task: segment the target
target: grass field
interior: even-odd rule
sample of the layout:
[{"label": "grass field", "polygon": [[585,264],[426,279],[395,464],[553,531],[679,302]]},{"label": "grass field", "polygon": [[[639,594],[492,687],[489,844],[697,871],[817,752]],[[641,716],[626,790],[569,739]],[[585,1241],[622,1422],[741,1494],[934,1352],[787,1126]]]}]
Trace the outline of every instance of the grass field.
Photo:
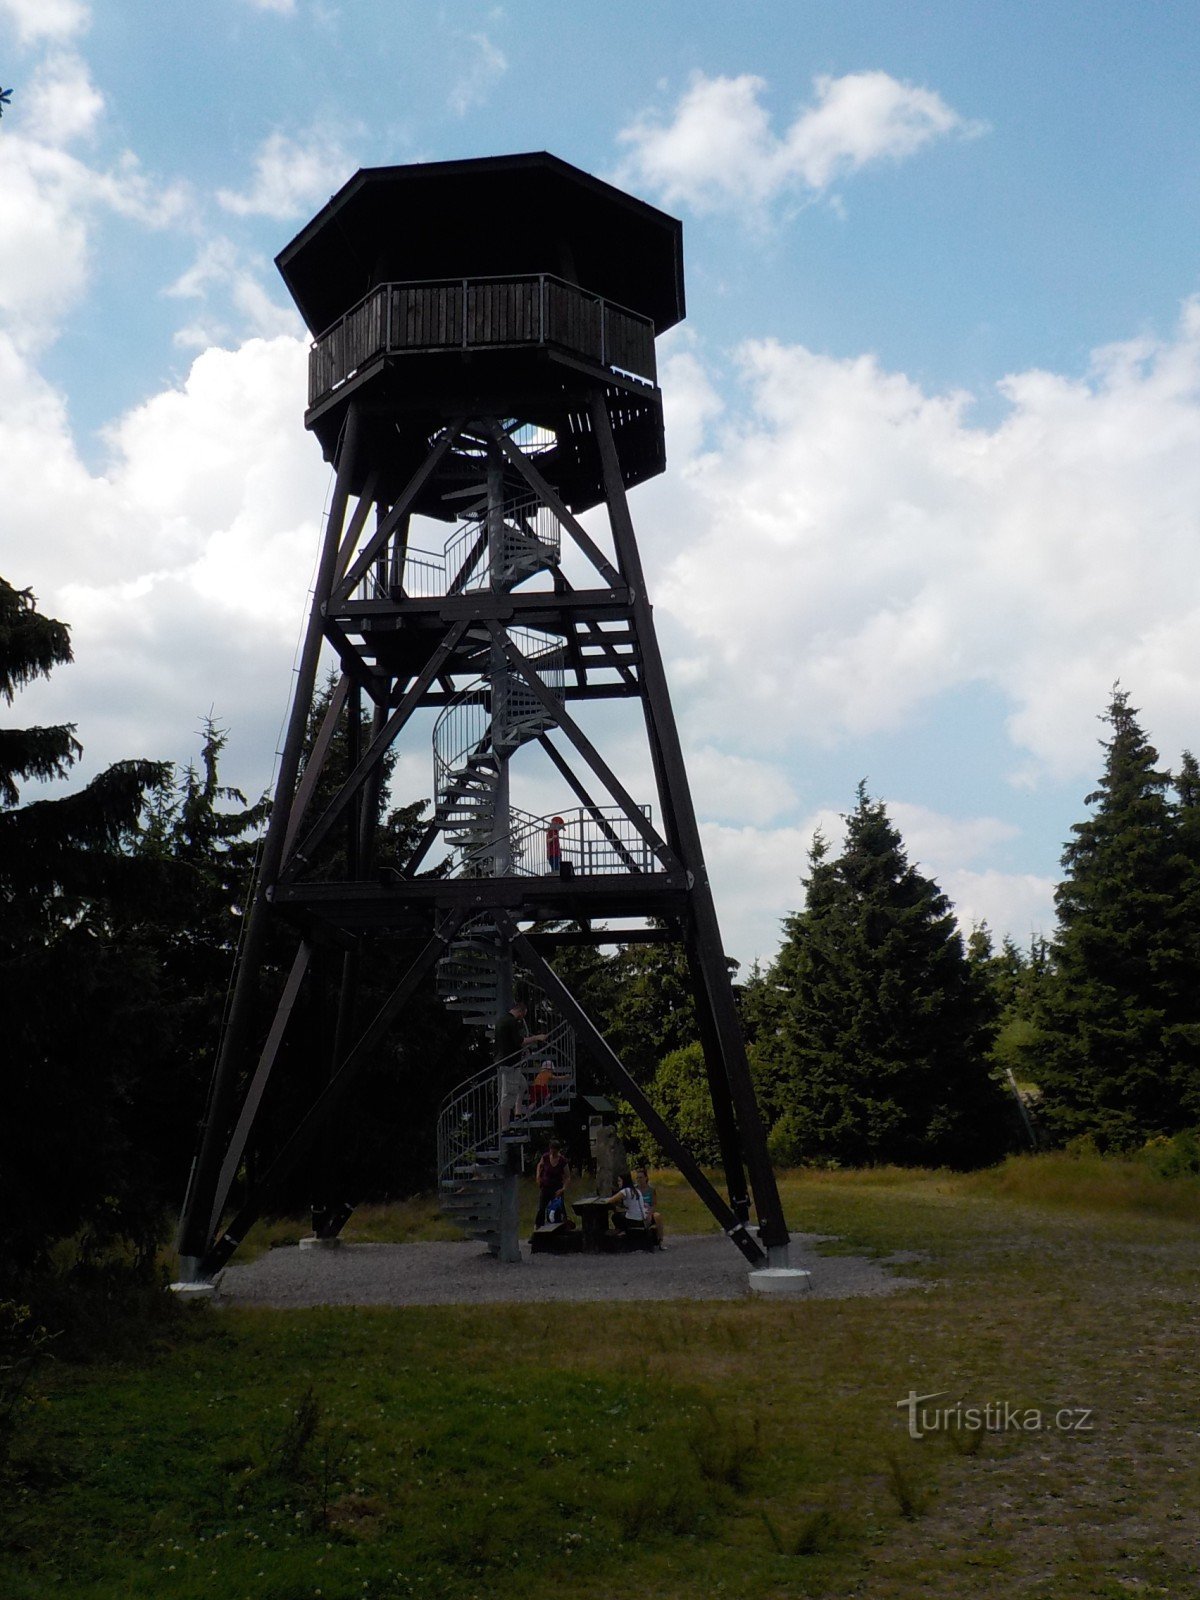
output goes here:
[{"label": "grass field", "polygon": [[[21,1434],[4,1504],[0,1593],[12,1598],[137,1596],[347,1600],[367,1596],[523,1597],[551,1586],[581,1600],[695,1596],[1063,1597],[1194,1594],[1200,1572],[1200,1405],[1197,1382],[1200,1185],[1156,1179],[1134,1165],[1032,1157],[974,1177],[890,1171],[792,1176],[784,1186],[793,1228],[837,1236],[828,1249],[918,1253],[926,1288],[875,1300],[250,1313],[187,1308],[187,1318],[123,1364],[52,1368]],[[946,1391],[924,1408],[993,1404],[1008,1427],[909,1432],[904,1397]],[[358,1220],[370,1237],[425,1236],[416,1204]],[[676,1232],[704,1227],[685,1195],[663,1181],[663,1205]]]}]

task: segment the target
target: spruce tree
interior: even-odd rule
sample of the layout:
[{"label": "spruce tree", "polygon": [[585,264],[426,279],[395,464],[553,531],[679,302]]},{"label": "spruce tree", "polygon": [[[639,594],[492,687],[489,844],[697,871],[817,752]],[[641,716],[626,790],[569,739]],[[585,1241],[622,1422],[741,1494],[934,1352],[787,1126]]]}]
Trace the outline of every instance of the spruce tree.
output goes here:
[{"label": "spruce tree", "polygon": [[[161,1199],[148,1188],[126,1115],[146,1053],[153,1050],[161,1019],[152,967],[116,948],[113,926],[145,885],[145,875],[129,854],[146,790],[165,779],[167,767],[144,761],[118,762],[77,792],[20,806],[22,781],[66,777],[81,752],[72,725],[0,730],[0,989],[9,1000],[5,1015],[4,1115],[0,1119],[0,1208],[6,1219],[0,1278],[8,1279],[43,1262],[54,1240],[76,1233],[82,1255],[114,1238],[132,1240],[147,1259],[156,1236]],[[0,697],[10,705],[19,689],[72,659],[67,626],[38,612],[33,594],[0,579]]]},{"label": "spruce tree", "polygon": [[936,883],[909,864],[902,840],[881,802],[871,799],[861,784],[841,855],[832,860],[827,843],[818,835],[810,855],[805,909],[786,919],[785,940],[772,974],[783,995],[781,1039],[790,1097],[786,1116],[790,1144],[797,1154],[856,1164],[887,1161],[972,1166],[997,1155],[1009,1136],[1009,1113],[1003,1095],[987,1074],[994,1009],[984,980],[967,959],[950,904]]},{"label": "spruce tree", "polygon": [[[121,860],[120,847],[134,833],[146,790],[165,778],[165,766],[140,760],[116,763],[76,793],[19,806],[22,782],[65,778],[82,753],[72,724],[47,727],[0,728],[0,954],[16,955],[49,938],[66,924],[79,921],[104,897],[117,892],[135,878]],[[39,613],[31,590],[19,590],[0,577],[0,699],[11,706],[18,690],[73,659],[67,625]]]},{"label": "spruce tree", "polygon": [[[1086,797],[1092,816],[1074,825],[1062,858],[1066,876],[1055,894],[1058,917],[1050,972],[1043,986],[1035,1059],[1043,1122],[1059,1140],[1087,1133],[1104,1148],[1131,1149],[1152,1135],[1175,1132],[1196,1118],[1191,1018],[1196,1016],[1194,951],[1189,953],[1184,915],[1189,889],[1189,869],[1170,774],[1161,767],[1125,691],[1117,686],[1102,720],[1112,732],[1102,743],[1106,761],[1097,789]],[[1194,805],[1194,763],[1188,763],[1180,780]]]}]

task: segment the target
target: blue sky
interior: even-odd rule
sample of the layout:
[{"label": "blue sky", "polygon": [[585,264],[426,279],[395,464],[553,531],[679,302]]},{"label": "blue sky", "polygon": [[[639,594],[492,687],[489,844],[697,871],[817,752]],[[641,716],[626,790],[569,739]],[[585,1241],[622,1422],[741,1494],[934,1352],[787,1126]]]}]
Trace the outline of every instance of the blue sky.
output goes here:
[{"label": "blue sky", "polygon": [[[1200,20],[1194,4],[1094,3],[645,3],[414,6],[399,0],[217,0],[192,8],[140,1],[0,0],[0,83],[14,91],[0,126],[0,456],[5,482],[2,571],[73,625],[77,664],[21,698],[17,713],[77,720],[89,771],[129,754],[187,759],[209,707],[230,730],[228,777],[254,792],[268,783],[329,473],[302,428],[304,336],[271,264],[273,255],[357,166],[547,148],[683,217],[689,316],[662,348],[670,468],[633,503],[673,679],[728,942],[743,960],[773,952],[780,915],[799,904],[804,854],[814,825],[834,831],[860,777],[889,804],[913,853],[972,919],[1018,937],[1050,928],[1059,852],[1099,766],[1097,715],[1120,677],[1168,764],[1200,741],[1200,248],[1200,139],[1195,112]],[[429,781],[415,757],[400,775],[422,793]]]}]

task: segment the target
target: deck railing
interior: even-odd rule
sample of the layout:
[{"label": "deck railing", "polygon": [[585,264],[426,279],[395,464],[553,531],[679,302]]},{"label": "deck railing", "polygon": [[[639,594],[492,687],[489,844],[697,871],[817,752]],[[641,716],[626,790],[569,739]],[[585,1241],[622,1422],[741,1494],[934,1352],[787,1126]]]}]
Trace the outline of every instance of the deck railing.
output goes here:
[{"label": "deck railing", "polygon": [[549,274],[489,279],[461,279],[381,284],[313,342],[310,352],[309,405],[314,405],[373,360],[386,353],[542,345],[555,348],[651,383],[656,381],[653,321]]},{"label": "deck railing", "polygon": [[[648,844],[620,807],[598,807],[565,810],[558,832],[561,861],[574,877],[653,873],[662,869]],[[560,874],[560,868],[549,863],[548,844],[551,816],[535,816],[514,807],[510,809],[510,831],[508,852],[509,871],[513,876],[534,877]],[[494,875],[497,846],[495,839],[460,851],[456,863],[456,874],[469,877]],[[643,804],[641,811],[649,821],[652,808]]]}]

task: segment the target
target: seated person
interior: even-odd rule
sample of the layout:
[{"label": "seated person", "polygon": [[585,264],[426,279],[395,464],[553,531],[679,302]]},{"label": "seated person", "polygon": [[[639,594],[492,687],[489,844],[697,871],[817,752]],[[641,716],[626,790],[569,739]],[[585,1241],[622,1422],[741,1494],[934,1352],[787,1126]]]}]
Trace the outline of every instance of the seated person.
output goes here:
[{"label": "seated person", "polygon": [[640,1192],[634,1184],[630,1173],[622,1173],[618,1180],[620,1186],[615,1194],[607,1198],[605,1203],[619,1209],[614,1210],[613,1222],[618,1231],[626,1231],[632,1223],[642,1228],[649,1224]]},{"label": "seated person", "polygon": [[648,1178],[648,1172],[644,1166],[634,1170],[634,1181],[642,1200],[645,1218],[653,1225],[657,1244],[661,1248],[663,1243],[664,1229],[662,1215],[656,1208],[656,1193]]}]

